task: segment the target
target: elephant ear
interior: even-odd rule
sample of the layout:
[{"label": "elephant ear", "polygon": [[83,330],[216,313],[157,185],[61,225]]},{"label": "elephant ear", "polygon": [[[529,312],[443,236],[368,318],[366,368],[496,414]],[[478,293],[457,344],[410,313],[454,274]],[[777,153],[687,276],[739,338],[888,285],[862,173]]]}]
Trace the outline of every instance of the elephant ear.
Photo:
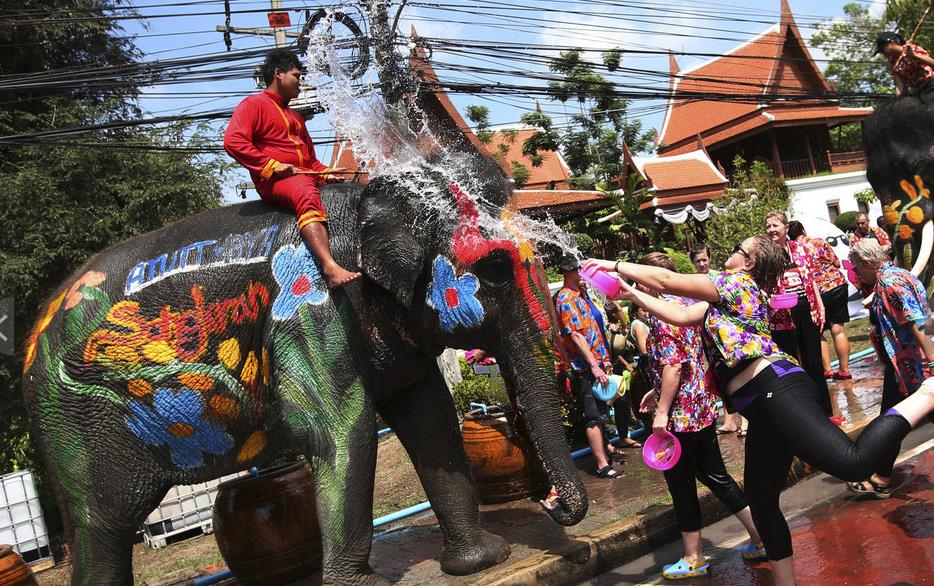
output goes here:
[{"label": "elephant ear", "polygon": [[425,260],[425,246],[408,221],[413,216],[401,209],[396,198],[378,189],[377,193],[366,194],[362,200],[360,213],[362,269],[367,276],[389,292],[407,308],[411,308],[417,281],[423,269]]}]

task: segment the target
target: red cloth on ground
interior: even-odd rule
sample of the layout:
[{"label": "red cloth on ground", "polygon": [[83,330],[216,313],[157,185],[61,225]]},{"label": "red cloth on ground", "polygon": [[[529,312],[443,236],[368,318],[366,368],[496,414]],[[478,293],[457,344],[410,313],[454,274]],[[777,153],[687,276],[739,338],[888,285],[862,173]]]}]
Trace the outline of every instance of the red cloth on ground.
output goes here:
[{"label": "red cloth on ground", "polygon": [[272,173],[280,162],[304,169],[321,172],[329,169],[316,158],[313,143],[301,115],[288,107],[276,93],[266,90],[245,98],[235,109],[224,135],[224,146],[229,155],[249,170],[257,191],[264,201],[291,209],[295,212],[300,229],[310,222],[328,220],[320,200],[318,187],[324,180],[324,176],[297,175],[281,179],[272,178]]}]

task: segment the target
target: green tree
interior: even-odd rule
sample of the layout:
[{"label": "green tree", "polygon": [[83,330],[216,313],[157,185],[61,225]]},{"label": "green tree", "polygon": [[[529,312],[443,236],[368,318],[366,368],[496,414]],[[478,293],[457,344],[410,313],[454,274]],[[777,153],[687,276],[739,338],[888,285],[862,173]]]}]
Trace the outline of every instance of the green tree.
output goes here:
[{"label": "green tree", "polygon": [[834,19],[817,25],[817,31],[811,38],[811,44],[825,53],[829,59],[824,74],[837,91],[844,95],[840,104],[847,106],[871,106],[877,101],[870,97],[859,97],[851,94],[885,94],[894,92],[894,83],[884,58],[874,54],[876,34],[886,28],[886,19],[871,17],[868,5],[854,2],[844,5],[845,20]]},{"label": "green tree", "polygon": [[[523,143],[523,153],[532,158],[533,164],[540,164],[539,150],[560,150],[572,173],[570,180],[572,186],[582,189],[592,189],[597,186],[606,186],[622,172],[622,145],[624,141],[634,151],[643,151],[648,144],[649,138],[642,130],[641,122],[626,117],[628,102],[618,96],[613,83],[594,71],[594,65],[584,60],[581,49],[572,49],[551,60],[548,69],[561,78],[549,82],[549,95],[551,99],[565,103],[576,100],[579,111],[572,115],[567,129],[561,132],[554,128],[550,117],[540,112],[531,112],[522,116],[522,123],[541,129]],[[605,67],[614,69],[619,66],[619,50],[612,50],[603,55]]]},{"label": "green tree", "polygon": [[734,161],[734,186],[715,202],[718,211],[707,220],[706,230],[708,237],[706,243],[714,266],[722,266],[732,249],[750,236],[764,233],[764,225],[767,214],[773,211],[785,212],[789,209],[791,193],[784,181],[774,176],[768,165],[760,161],[748,164],[739,156]]},{"label": "green tree", "polygon": [[[0,226],[0,296],[15,299],[15,344],[19,351],[15,357],[0,356],[0,473],[36,465],[28,441],[25,414],[19,387],[23,344],[42,302],[58,287],[62,279],[103,248],[220,203],[222,175],[228,164],[208,155],[207,141],[217,139],[216,131],[208,127],[193,127],[181,123],[158,128],[135,128],[83,134],[69,143],[31,139],[0,143]],[[87,85],[48,85],[46,89],[19,93],[17,99],[0,102],[0,137],[124,119],[137,115],[136,95],[145,78],[131,73],[140,54],[108,17],[123,0],[36,0],[25,5],[38,13],[55,15],[75,9],[83,18],[51,25],[26,19],[20,24],[0,27],[0,66],[7,77],[32,75],[38,79],[67,67],[82,70],[124,65],[129,73],[111,84],[92,81]]]},{"label": "green tree", "polygon": [[[908,39],[918,24],[925,9],[932,5],[930,0],[888,0],[882,18],[888,30],[895,30],[901,33],[904,38]],[[930,51],[934,45],[934,27],[931,20],[934,16],[929,14],[928,18],[915,37],[914,42]]]}]

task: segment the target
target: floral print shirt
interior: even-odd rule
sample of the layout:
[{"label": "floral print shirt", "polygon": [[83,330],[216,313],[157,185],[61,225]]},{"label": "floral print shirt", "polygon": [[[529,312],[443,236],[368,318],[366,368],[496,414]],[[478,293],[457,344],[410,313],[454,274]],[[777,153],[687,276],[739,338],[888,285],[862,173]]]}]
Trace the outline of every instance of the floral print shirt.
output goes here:
[{"label": "floral print shirt", "polygon": [[713,347],[711,351],[718,351],[727,367],[732,367],[745,360],[765,356],[777,355],[787,358],[780,350],[770,335],[768,300],[750,275],[744,272],[727,271],[714,274],[711,279],[721,298],[718,303],[711,304],[704,321],[704,331]]},{"label": "floral print shirt", "polygon": [[[915,57],[905,54],[899,62],[898,56],[888,57],[892,73],[908,88],[916,89],[934,77],[934,68]],[[918,45],[911,43],[910,45],[915,55],[929,55],[927,51]]]},{"label": "floral print shirt", "polygon": [[578,332],[586,339],[591,353],[598,364],[603,365],[610,361],[609,354],[603,338],[593,314],[589,303],[581,296],[580,292],[564,286],[557,294],[555,298],[555,305],[560,323],[561,344],[566,356],[570,359],[572,368],[576,371],[586,371],[591,368],[579,351],[571,336],[572,332]]},{"label": "floral print shirt", "polygon": [[926,372],[927,357],[912,333],[911,324],[922,327],[928,316],[928,306],[926,292],[920,280],[908,271],[887,263],[881,270],[874,290],[875,296],[870,306],[872,322],[876,327],[871,334],[873,344],[882,361],[888,360],[892,364],[901,395],[906,396],[914,392],[928,376]]},{"label": "floral print shirt", "polygon": [[812,262],[812,278],[817,285],[820,293],[826,293],[838,287],[846,284],[846,280],[838,265],[839,259],[831,246],[825,239],[802,236],[796,242],[805,248]]},{"label": "floral print shirt", "polygon": [[[790,239],[787,243],[791,254],[791,259],[797,267],[809,303],[812,322],[819,328],[824,324],[823,306],[819,304],[817,289],[813,280],[814,262],[808,248]],[[769,308],[771,328],[774,331],[783,331],[796,329],[789,309],[774,309]],[[785,293],[784,282],[780,278],[777,293]]]},{"label": "floral print shirt", "polygon": [[[716,404],[717,398],[708,388],[706,375],[707,363],[703,350],[700,327],[680,327],[671,325],[651,315],[649,321],[649,334],[647,343],[651,365],[656,377],[660,382],[664,366],[681,365],[680,383],[669,413],[668,430],[679,432],[697,432],[712,424],[716,420],[717,414]],[[658,299],[671,303],[687,306],[697,301],[668,295],[661,295]],[[660,397],[660,385],[655,388],[656,399]]]},{"label": "floral print shirt", "polygon": [[878,227],[870,227],[870,232],[866,235],[861,235],[855,231],[851,234],[850,241],[850,247],[860,240],[865,238],[876,239],[881,246],[885,246],[891,244],[891,241],[887,233],[882,229]]}]

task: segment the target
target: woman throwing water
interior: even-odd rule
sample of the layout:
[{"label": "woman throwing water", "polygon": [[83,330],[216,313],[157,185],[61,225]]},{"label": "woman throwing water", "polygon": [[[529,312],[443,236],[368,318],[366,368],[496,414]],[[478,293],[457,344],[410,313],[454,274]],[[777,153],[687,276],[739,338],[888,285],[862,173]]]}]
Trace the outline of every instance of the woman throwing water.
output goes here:
[{"label": "woman throwing water", "polygon": [[934,409],[934,379],[923,384],[920,389],[871,422],[855,442],[828,420],[821,406],[816,384],[801,368],[780,351],[770,335],[768,324],[768,294],[774,291],[786,264],[782,249],[764,236],[753,236],[736,246],[725,265],[727,271],[710,276],[677,274],[662,268],[620,262],[593,260],[588,262],[659,292],[697,299],[701,302],[687,307],[671,304],[624,285],[617,297],[632,301],[674,326],[701,326],[706,348],[719,387],[734,407],[749,420],[744,477],[748,503],[772,565],[776,583],[782,586],[795,584],[790,531],[779,507],[780,491],[795,455],[829,474],[850,481],[864,480],[900,443],[910,430]]}]

